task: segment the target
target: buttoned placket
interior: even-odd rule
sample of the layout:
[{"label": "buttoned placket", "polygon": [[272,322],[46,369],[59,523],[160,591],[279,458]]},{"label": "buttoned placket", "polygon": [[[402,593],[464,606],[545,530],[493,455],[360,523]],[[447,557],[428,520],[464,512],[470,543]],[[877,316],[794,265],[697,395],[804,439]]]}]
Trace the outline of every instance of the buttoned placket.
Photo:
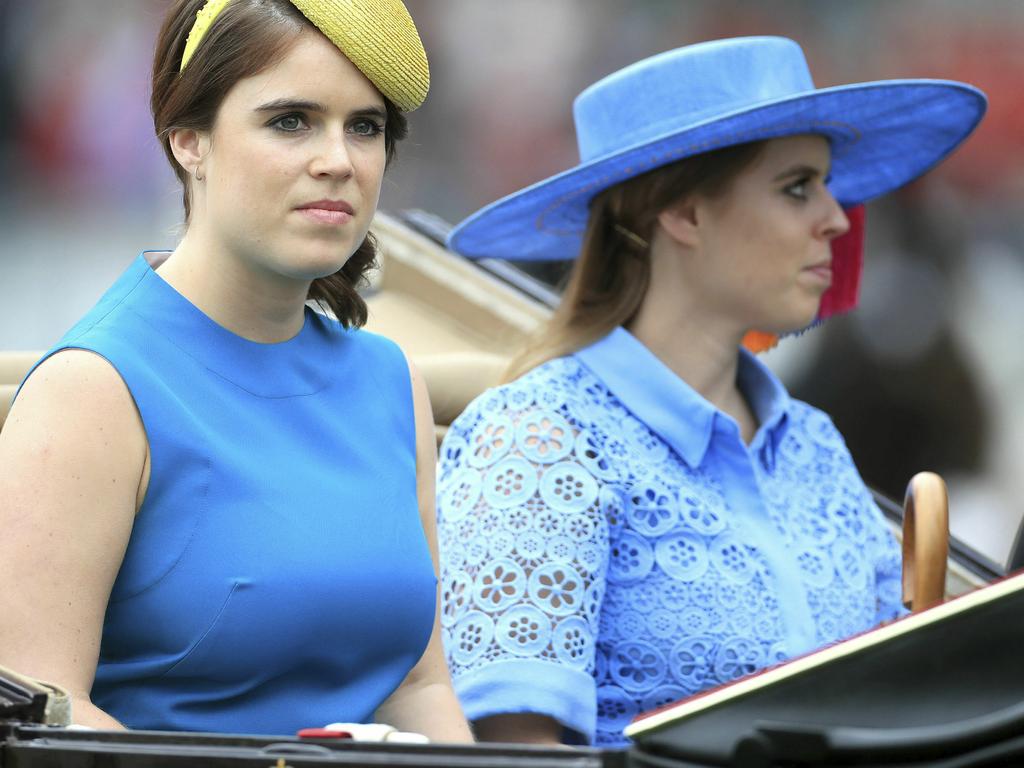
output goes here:
[{"label": "buttoned placket", "polygon": [[743,442],[737,423],[727,415],[719,413],[715,415],[710,444],[704,460],[722,488],[726,504],[735,516],[734,523],[738,533],[758,548],[768,565],[771,574],[765,574],[765,587],[777,590],[779,609],[783,619],[786,652],[789,657],[799,655],[816,648],[816,623],[808,602],[807,592],[799,568],[780,533],[776,528],[766,504],[759,475],[773,474],[775,459],[775,431],[763,425],[749,446]]}]

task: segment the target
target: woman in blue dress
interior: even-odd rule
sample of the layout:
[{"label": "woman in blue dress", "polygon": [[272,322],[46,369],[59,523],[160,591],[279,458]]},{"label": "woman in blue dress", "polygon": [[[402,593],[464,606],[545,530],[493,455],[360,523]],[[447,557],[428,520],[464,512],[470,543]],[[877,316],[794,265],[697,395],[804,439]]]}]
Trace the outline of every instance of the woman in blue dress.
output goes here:
[{"label": "woman in blue dress", "polygon": [[447,657],[457,692],[480,739],[623,745],[622,727],[640,713],[872,627],[900,615],[900,550],[827,415],[790,397],[776,377],[743,345],[796,331],[855,301],[860,265],[854,207],[916,178],[956,148],[983,116],[985,97],[971,86],[945,81],[890,81],[815,90],[799,45],[784,38],[740,38],[690,46],[640,61],[588,87],[574,103],[581,164],[486,207],[454,229],[449,244],[466,256],[540,260],[578,257],[561,304],[535,345],[514,363],[510,382],[479,396],[453,424],[441,449],[438,505]]},{"label": "woman in blue dress", "polygon": [[[407,128],[404,114],[424,101],[429,80],[426,58],[412,20],[400,0],[175,0],[156,42],[152,104],[157,135],[184,189],[186,230],[173,253],[143,253],[96,305],[37,365],[20,389],[0,442],[0,662],[21,672],[60,684],[71,693],[75,723],[97,727],[292,734],[299,728],[374,719],[446,741],[470,740],[443,658],[437,602],[433,419],[423,383],[396,344],[362,330],[367,308],[355,289],[375,260],[370,227],[386,165]],[[306,306],[318,301],[333,317]]]}]

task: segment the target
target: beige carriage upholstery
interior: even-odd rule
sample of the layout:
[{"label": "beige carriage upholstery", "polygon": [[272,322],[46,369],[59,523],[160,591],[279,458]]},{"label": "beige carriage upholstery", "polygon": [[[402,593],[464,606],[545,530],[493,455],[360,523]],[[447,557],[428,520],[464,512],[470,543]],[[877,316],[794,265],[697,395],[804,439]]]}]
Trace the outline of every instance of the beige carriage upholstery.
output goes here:
[{"label": "beige carriage upholstery", "polygon": [[424,374],[430,394],[439,437],[453,420],[477,394],[499,382],[510,357],[549,315],[550,309],[383,213],[378,215],[372,228],[382,247],[382,269],[367,296],[369,311],[368,329],[397,340]]},{"label": "beige carriage upholstery", "polygon": [[0,351],[0,430],[3,427],[16,390],[18,386],[32,366],[42,355],[42,351]]}]

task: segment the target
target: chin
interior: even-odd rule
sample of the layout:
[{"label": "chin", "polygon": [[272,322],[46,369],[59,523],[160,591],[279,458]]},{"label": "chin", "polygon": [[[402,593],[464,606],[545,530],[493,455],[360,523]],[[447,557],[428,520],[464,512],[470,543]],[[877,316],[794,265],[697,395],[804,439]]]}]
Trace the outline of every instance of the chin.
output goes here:
[{"label": "chin", "polygon": [[813,310],[799,314],[795,313],[786,319],[776,318],[774,322],[757,325],[753,326],[764,332],[771,333],[779,336],[783,336],[805,330],[811,326],[817,321],[818,313],[818,308],[816,305]]},{"label": "chin", "polygon": [[348,262],[352,254],[350,249],[346,247],[336,247],[328,249],[308,249],[303,253],[297,249],[293,253],[298,254],[291,260],[293,273],[296,277],[303,279],[317,279],[329,276],[339,271]]}]

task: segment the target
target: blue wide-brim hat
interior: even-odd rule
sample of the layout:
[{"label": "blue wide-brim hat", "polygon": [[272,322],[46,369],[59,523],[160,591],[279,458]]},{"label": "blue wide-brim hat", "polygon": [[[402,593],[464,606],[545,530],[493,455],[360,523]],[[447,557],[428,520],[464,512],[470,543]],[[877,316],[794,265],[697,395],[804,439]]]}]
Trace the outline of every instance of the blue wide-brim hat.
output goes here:
[{"label": "blue wide-brim hat", "polygon": [[672,50],[638,62],[608,76],[584,90],[574,102],[574,115],[581,162],[575,167],[490,204],[456,226],[449,235],[448,246],[465,256],[533,260],[571,259],[577,255],[592,198],[604,189],[653,169],[698,154],[737,144],[799,134],[819,134],[829,139],[832,156],[830,190],[842,206],[854,206],[898,188],[929,170],[957,147],[975,129],[988,104],[980,89],[956,81],[921,79],[879,81],[816,89],[800,46],[792,40],[778,37],[746,37],[707,42]]}]

